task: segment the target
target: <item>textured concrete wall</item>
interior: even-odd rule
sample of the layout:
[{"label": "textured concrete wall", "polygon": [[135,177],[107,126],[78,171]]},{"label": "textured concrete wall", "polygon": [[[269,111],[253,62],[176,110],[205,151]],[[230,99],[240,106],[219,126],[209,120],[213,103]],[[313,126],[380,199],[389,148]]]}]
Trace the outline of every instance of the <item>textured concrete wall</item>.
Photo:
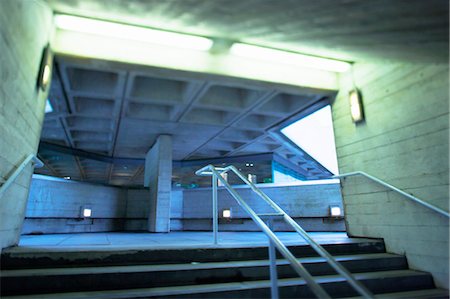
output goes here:
[{"label": "textured concrete wall", "polygon": [[[147,189],[129,189],[127,198],[126,223],[126,230],[137,231],[147,230],[148,215],[150,207],[149,197],[151,192]],[[183,190],[172,190],[170,204],[170,230],[175,231],[182,230],[182,223],[181,223],[183,203]]]},{"label": "textured concrete wall", "polygon": [[[147,230],[147,219],[150,203],[148,189],[130,189],[76,182],[39,175],[33,175],[22,234],[39,233],[69,233],[90,232],[121,231],[125,230],[134,231],[140,231]],[[174,190],[171,197],[171,230],[182,230],[181,224],[183,197],[182,190]],[[92,217],[88,219],[81,219],[81,210],[84,206],[92,208]]]},{"label": "textured concrete wall", "polygon": [[[292,217],[298,221],[307,231],[341,231],[345,230],[343,221],[328,219],[330,205],[336,205],[342,207],[342,201],[339,184],[326,184],[322,185],[308,185],[273,187],[262,187],[261,189]],[[183,209],[183,230],[212,230],[212,225],[211,219],[212,215],[211,188],[184,190]],[[231,196],[227,190],[220,187],[218,192],[219,212],[224,209],[232,208],[232,219],[230,222],[224,221],[219,224],[221,230],[259,230],[250,218],[246,213]],[[270,213],[274,211],[252,191],[246,187],[241,188],[236,188],[238,192],[257,213]],[[274,226],[276,230],[290,230],[290,227],[283,224],[283,222],[276,222]]]},{"label": "textured concrete wall", "polygon": [[[355,85],[361,89],[366,117],[365,123],[356,125],[352,123],[349,112],[348,93],[353,83],[349,74],[342,77],[341,89],[333,106],[333,113],[338,160],[341,173],[352,171],[361,170],[380,178],[391,184],[444,209],[448,211],[449,157],[449,101],[448,94],[449,86],[448,65],[355,64],[354,73]],[[438,285],[448,288],[449,246],[449,224],[447,219],[413,203],[400,196],[362,178],[349,178],[342,183],[348,231],[352,236],[380,237],[385,239],[388,251],[406,254],[410,267],[432,272]]]},{"label": "textured concrete wall", "polygon": [[[43,120],[46,95],[35,87],[43,49],[49,40],[52,29],[52,12],[42,1],[13,0],[13,1],[1,1],[0,18],[0,72],[1,76],[0,89],[0,179],[6,179],[15,168],[30,154],[36,154]],[[0,249],[18,243],[24,217],[31,175],[31,166],[22,173],[22,174],[0,200]]]},{"label": "textured concrete wall", "polygon": [[[123,230],[125,221],[127,201],[127,190],[119,188],[49,178],[44,176],[34,175],[32,180],[26,213],[26,217],[22,233],[25,234],[41,232],[46,233],[94,232],[103,231],[114,231]],[[92,215],[91,219],[82,219],[81,214],[82,207],[88,207],[92,209]]]}]

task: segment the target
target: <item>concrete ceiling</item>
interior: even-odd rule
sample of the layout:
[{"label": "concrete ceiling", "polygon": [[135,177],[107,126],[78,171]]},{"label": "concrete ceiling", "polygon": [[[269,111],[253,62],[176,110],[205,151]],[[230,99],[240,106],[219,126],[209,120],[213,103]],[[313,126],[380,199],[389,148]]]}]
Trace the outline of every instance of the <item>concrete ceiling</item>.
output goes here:
[{"label": "concrete ceiling", "polygon": [[80,0],[46,0],[55,11],[59,12],[146,26],[218,38],[235,40],[337,59],[352,61],[371,61],[384,60],[414,62],[448,62],[449,17],[449,0],[373,0],[369,1],[355,0],[212,0]]},{"label": "concrete ceiling", "polygon": [[[84,155],[58,152],[56,148],[40,147],[39,154],[48,166],[38,172],[62,177],[69,176],[73,179],[117,185],[142,185],[143,163],[134,163],[136,159],[143,159],[159,135],[166,134],[173,136],[173,158],[177,161],[184,161],[245,156],[240,162],[244,165],[249,156],[267,153],[275,153],[279,159],[284,159],[302,175],[310,179],[316,179],[329,173],[313,159],[301,151],[295,151],[284,142],[274,137],[273,130],[277,131],[278,124],[295,117],[300,112],[321,100],[330,98],[334,93],[329,91],[288,86],[263,82],[162,69],[95,60],[58,56],[55,60],[55,66],[49,98],[54,111],[46,114],[41,137],[42,142],[80,151]],[[190,179],[194,169],[178,167],[174,175],[183,184],[196,183]],[[261,169],[269,171],[257,173],[261,179],[271,176],[270,158]],[[190,163],[189,167],[199,167]],[[112,158],[118,161],[106,160]]]}]

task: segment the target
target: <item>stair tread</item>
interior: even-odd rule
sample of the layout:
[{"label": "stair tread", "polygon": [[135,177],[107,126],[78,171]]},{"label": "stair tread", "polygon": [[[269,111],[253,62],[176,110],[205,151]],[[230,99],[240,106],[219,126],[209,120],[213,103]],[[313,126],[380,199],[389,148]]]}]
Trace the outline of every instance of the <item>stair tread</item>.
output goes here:
[{"label": "stair tread", "polygon": [[[434,288],[436,289],[429,289],[413,291],[399,292],[386,293],[380,294],[377,295],[377,299],[400,298],[408,298],[408,299],[412,298],[419,299],[424,298],[422,299],[429,298],[444,298],[449,297],[449,291],[444,289]],[[356,299],[361,297],[346,297],[346,299]]]},{"label": "stair tread", "polygon": [[[47,276],[52,275],[67,275],[90,274],[121,273],[144,272],[169,271],[197,270],[202,269],[236,268],[239,267],[263,267],[269,265],[269,260],[264,260],[237,261],[217,262],[211,262],[170,264],[150,265],[135,265],[113,266],[80,267],[48,268],[39,268],[8,270],[0,271],[0,277],[14,277],[37,276],[43,275]],[[373,253],[369,254],[340,255],[334,256],[337,261],[356,261],[385,258],[404,258],[400,255],[385,253]],[[302,263],[322,263],[326,260],[321,257],[306,257],[297,259]],[[287,260],[283,259],[277,259],[277,265],[285,265],[289,264]]]},{"label": "stair tread", "polygon": [[[161,287],[151,288],[129,289],[83,292],[75,292],[47,294],[16,296],[5,296],[1,298],[26,298],[30,299],[37,298],[72,298],[136,298],[152,296],[165,296],[215,292],[236,291],[250,289],[266,288],[270,287],[270,280],[260,280],[258,281],[234,282],[229,283],[207,284],[180,286]],[[414,276],[429,275],[428,273],[412,270],[394,270],[390,271],[385,271],[358,273],[354,275],[356,279],[360,280],[382,278],[388,278]],[[280,287],[300,285],[305,285],[306,283],[302,278],[285,278],[278,281]],[[341,282],[346,280],[338,275],[327,275],[325,276],[318,276],[314,277],[317,282],[322,283]]]},{"label": "stair tread", "polygon": [[[106,246],[94,246],[96,247],[79,245],[75,246],[51,246],[51,245],[42,247],[38,246],[20,246],[7,248],[2,251],[2,255],[9,255],[18,258],[25,256],[37,256],[35,255],[48,256],[72,253],[77,255],[96,253],[104,254],[108,253],[115,254],[126,253],[140,251],[147,251],[151,252],[158,251],[168,251],[172,250],[176,251],[187,250],[209,250],[232,249],[256,248],[267,247],[267,243],[253,244],[255,243],[227,243],[213,244],[212,243],[180,245],[181,244],[155,246],[154,244],[150,245],[135,245],[131,246],[127,245]],[[325,240],[317,239],[316,242],[323,246],[332,245],[368,244],[379,244],[384,242],[380,239],[360,238],[354,237],[350,238],[346,237],[341,239]],[[305,243],[296,241],[287,241],[283,243],[290,247],[310,247],[310,245]],[[299,239],[303,240],[300,234]]]}]

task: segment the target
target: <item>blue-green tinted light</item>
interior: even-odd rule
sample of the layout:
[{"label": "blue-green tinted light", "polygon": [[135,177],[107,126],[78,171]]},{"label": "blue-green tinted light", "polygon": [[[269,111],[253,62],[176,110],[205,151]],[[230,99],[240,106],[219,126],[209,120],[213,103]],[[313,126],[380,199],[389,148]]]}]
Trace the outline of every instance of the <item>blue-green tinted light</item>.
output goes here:
[{"label": "blue-green tinted light", "polygon": [[53,108],[51,104],[49,99],[47,99],[46,102],[45,109],[45,113],[49,113],[53,112]]},{"label": "blue-green tinted light", "polygon": [[334,174],[338,174],[338,166],[336,154],[336,150],[332,119],[330,104],[288,126],[280,131],[317,161]]}]

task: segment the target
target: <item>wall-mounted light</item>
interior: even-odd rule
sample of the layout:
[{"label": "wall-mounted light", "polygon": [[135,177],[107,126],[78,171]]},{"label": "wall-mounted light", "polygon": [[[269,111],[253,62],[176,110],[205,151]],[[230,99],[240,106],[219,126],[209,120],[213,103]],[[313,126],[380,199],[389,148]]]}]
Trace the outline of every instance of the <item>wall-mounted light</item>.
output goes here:
[{"label": "wall-mounted light", "polygon": [[231,207],[230,209],[223,209],[222,212],[222,218],[229,219],[232,217],[231,211]]},{"label": "wall-mounted light", "polygon": [[342,212],[341,207],[337,206],[330,206],[330,216],[333,217],[340,217],[342,216]]},{"label": "wall-mounted light", "polygon": [[43,91],[45,91],[50,81],[52,68],[53,56],[51,52],[50,46],[51,45],[47,44],[43,51],[41,62],[39,70],[37,85]]},{"label": "wall-mounted light", "polygon": [[335,72],[345,72],[352,66],[347,62],[324,58],[306,55],[297,53],[274,49],[251,45],[240,43],[234,43],[230,49],[230,53],[237,56],[248,57],[246,58],[256,59],[278,63],[318,69]]},{"label": "wall-mounted light", "polygon": [[81,214],[82,218],[88,218],[92,217],[92,208],[88,206],[83,206],[81,209]]},{"label": "wall-mounted light", "polygon": [[364,115],[361,94],[357,89],[354,89],[349,92],[349,98],[351,115],[353,122],[356,123],[360,122],[364,120]]},{"label": "wall-mounted light", "polygon": [[92,19],[67,15],[55,15],[55,24],[57,28],[70,31],[78,32],[123,39],[132,40],[182,48],[205,51],[208,51],[213,45],[213,40],[203,37],[171,32],[158,30],[142,27]]}]

